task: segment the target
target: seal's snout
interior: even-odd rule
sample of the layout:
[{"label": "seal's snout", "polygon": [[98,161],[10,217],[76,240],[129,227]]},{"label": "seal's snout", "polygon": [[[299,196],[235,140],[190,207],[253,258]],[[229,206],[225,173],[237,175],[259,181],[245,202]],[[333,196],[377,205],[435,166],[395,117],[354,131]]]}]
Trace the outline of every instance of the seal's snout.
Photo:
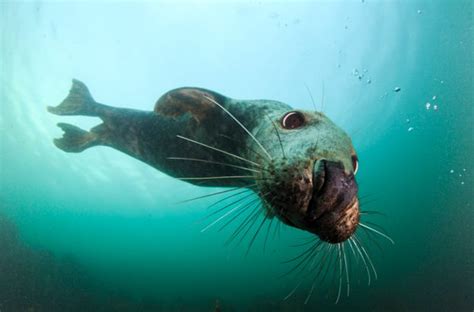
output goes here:
[{"label": "seal's snout", "polygon": [[324,160],[318,160],[314,163],[313,170],[313,195],[308,207],[307,222],[310,226],[312,231],[316,234],[323,240],[333,243],[341,242],[349,238],[355,231],[359,221],[359,203],[357,197],[358,188],[353,174],[345,171],[343,165],[339,162],[335,162]]}]

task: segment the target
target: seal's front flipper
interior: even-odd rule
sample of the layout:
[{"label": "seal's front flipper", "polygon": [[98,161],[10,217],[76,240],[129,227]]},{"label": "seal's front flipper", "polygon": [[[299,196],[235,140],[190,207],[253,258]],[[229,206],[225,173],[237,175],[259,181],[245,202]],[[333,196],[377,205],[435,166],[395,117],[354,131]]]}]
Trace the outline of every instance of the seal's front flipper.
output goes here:
[{"label": "seal's front flipper", "polygon": [[61,115],[72,115],[95,116],[101,116],[100,112],[102,105],[94,101],[88,89],[85,84],[78,80],[73,79],[73,83],[68,96],[56,107],[47,106],[48,111],[54,114]]},{"label": "seal's front flipper", "polygon": [[66,152],[70,152],[77,153],[81,152],[87,148],[101,144],[99,137],[96,133],[86,131],[75,126],[70,124],[64,123],[58,123],[58,125],[64,132],[63,137],[58,139],[54,139],[54,143],[57,147]]}]

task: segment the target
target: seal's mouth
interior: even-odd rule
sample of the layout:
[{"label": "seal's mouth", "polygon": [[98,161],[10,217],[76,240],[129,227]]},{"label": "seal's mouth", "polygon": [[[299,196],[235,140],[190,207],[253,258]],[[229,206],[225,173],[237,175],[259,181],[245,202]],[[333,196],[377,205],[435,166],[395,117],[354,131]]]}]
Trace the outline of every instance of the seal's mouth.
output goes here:
[{"label": "seal's mouth", "polygon": [[312,195],[305,218],[305,223],[309,226],[308,230],[318,235],[323,240],[332,243],[338,243],[344,241],[350,237],[355,231],[359,222],[359,202],[357,198],[357,194],[358,188],[353,174],[346,173],[342,164],[338,162],[332,162],[324,160],[319,160],[314,163],[313,172],[313,191]]}]

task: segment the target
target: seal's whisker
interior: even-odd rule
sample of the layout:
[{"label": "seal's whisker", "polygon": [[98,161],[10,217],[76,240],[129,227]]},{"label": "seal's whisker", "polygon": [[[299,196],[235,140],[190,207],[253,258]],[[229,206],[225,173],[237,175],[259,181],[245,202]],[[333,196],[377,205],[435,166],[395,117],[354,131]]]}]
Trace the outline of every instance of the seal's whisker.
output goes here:
[{"label": "seal's whisker", "polygon": [[177,179],[185,181],[194,180],[209,180],[228,179],[239,179],[250,178],[254,178],[254,176],[250,175],[243,175],[241,176],[220,176],[202,177],[183,177],[177,178]]},{"label": "seal's whisker", "polygon": [[[292,296],[299,286],[303,283],[304,279],[302,279],[290,292],[283,300],[286,300]],[[314,247],[314,246],[315,245],[311,246]],[[327,246],[328,245],[324,246],[327,247]],[[308,297],[307,300],[309,300]],[[306,300],[305,303],[306,305]],[[286,273],[285,275],[287,275]],[[284,276],[283,274],[282,276]]]},{"label": "seal's whisker", "polygon": [[[290,259],[281,262],[284,264],[286,263],[290,263],[298,260],[302,258],[303,258],[303,262],[305,260],[307,256],[310,256],[313,251],[314,251],[318,244],[319,244],[322,242],[314,241],[312,245],[307,248],[302,252],[296,256]],[[287,273],[291,273],[293,271],[291,271]]]},{"label": "seal's whisker", "polygon": [[352,252],[353,256],[356,261],[356,264],[358,264],[358,257],[355,251],[353,245],[352,247],[352,242],[349,238],[349,240],[347,240],[348,244],[349,245]]},{"label": "seal's whisker", "polygon": [[281,236],[281,234],[282,222],[278,222],[278,235],[277,233],[279,239]]},{"label": "seal's whisker", "polygon": [[362,199],[364,200],[359,199],[359,202],[360,206],[365,206],[372,203],[377,202],[377,199]]},{"label": "seal's whisker", "polygon": [[341,243],[339,243],[337,244],[338,248],[338,254],[337,258],[339,261],[339,282],[337,298],[336,299],[335,304],[338,304],[340,298],[342,287],[342,279],[343,271],[342,262],[341,247]]},{"label": "seal's whisker", "polygon": [[[178,202],[176,203],[179,204],[185,203],[201,199],[218,195],[226,193],[231,192],[237,191],[243,188],[249,188],[253,187],[257,185],[255,182],[254,184],[252,184],[234,188],[221,191],[200,196],[188,199]],[[251,189],[247,190],[244,191],[250,191]]]},{"label": "seal's whisker", "polygon": [[313,281],[309,292],[304,302],[304,304],[307,304],[309,301],[313,293],[315,287],[316,281]]},{"label": "seal's whisker", "polygon": [[318,266],[319,268],[318,273],[314,276],[314,280],[315,279],[320,275],[323,270],[323,268],[331,254],[332,254],[332,250],[334,246],[335,245],[329,244],[325,244],[323,248],[325,248],[320,252],[324,251],[324,252],[321,258],[321,261],[317,263],[316,261],[318,257],[314,257],[312,263],[309,268],[310,272],[312,270],[317,270]]},{"label": "seal's whisker", "polygon": [[312,237],[307,241],[303,243],[292,245],[289,246],[291,247],[299,247],[304,246],[310,244],[314,242],[319,239],[315,236],[313,237]]},{"label": "seal's whisker", "polygon": [[[253,153],[259,157],[259,159],[261,159],[267,162],[268,162],[264,156],[260,153],[258,152],[254,149],[246,146],[245,149]],[[240,143],[239,141],[228,136],[223,134],[219,134],[217,135],[226,139],[236,143]],[[263,168],[261,170],[268,171],[267,169]]]},{"label": "seal's whisker", "polygon": [[332,256],[333,250],[334,245],[325,244],[324,247],[325,252],[323,256],[322,256],[320,260],[322,260],[315,266],[317,258],[319,257],[314,257],[312,262],[310,266],[310,272],[314,266],[315,271],[319,266],[319,269],[316,275],[315,275],[311,284],[311,288],[306,297],[304,304],[308,304],[309,300],[313,294],[314,288],[315,287],[319,277],[323,271],[323,268],[325,268],[327,262],[328,266],[323,277],[319,280],[321,284],[323,283],[326,278],[327,272],[329,268],[330,261],[326,261]]},{"label": "seal's whisker", "polygon": [[277,236],[278,229],[281,225],[281,222],[276,222],[275,225],[273,233],[273,237],[274,241]]},{"label": "seal's whisker", "polygon": [[234,231],[226,242],[225,244],[228,245],[233,242],[235,238],[240,234],[242,230],[246,228],[249,223],[253,220],[255,215],[259,212],[258,210],[261,204],[259,201],[256,205],[254,205],[252,210],[244,220]]},{"label": "seal's whisker", "polygon": [[[259,211],[260,203],[257,203],[249,214],[244,220],[232,234],[226,242],[225,245],[230,245],[249,224],[250,224],[250,229],[255,222],[255,221],[258,216]],[[245,236],[245,234],[244,235],[239,241],[236,245],[239,245]],[[247,230],[245,233],[246,233],[249,231]]]},{"label": "seal's whisker", "polygon": [[[261,203],[259,207],[258,205],[255,209],[255,211],[251,220],[251,221],[247,227],[247,229],[243,234],[241,237],[241,238],[238,243],[238,245],[242,242],[249,232],[253,227],[255,225],[256,221],[261,213],[261,207],[262,207]],[[248,252],[248,250],[246,254],[247,256]]]},{"label": "seal's whisker", "polygon": [[281,263],[290,263],[295,261],[306,255],[312,251],[313,249],[318,247],[318,245],[321,245],[322,241],[314,239],[311,243],[314,243],[306,249],[301,253],[295,257],[292,258],[284,261]]},{"label": "seal's whisker", "polygon": [[261,170],[257,170],[241,166],[229,164],[227,163],[213,161],[202,159],[191,158],[181,157],[167,157],[167,159],[171,160],[175,160],[190,161],[206,163],[211,164],[215,164],[224,166],[231,167],[247,171],[258,173],[262,172]]},{"label": "seal's whisker", "polygon": [[366,257],[366,258],[374,273],[374,277],[377,281],[378,277],[378,276],[374,265],[371,259],[366,250],[363,246],[359,239],[358,239],[356,235],[354,235],[354,238],[356,242],[359,246]]},{"label": "seal's whisker", "polygon": [[[359,201],[361,201],[367,199],[375,199],[373,198],[377,195],[373,194],[367,194],[363,196],[359,196]],[[360,182],[359,185],[361,184]]]},{"label": "seal's whisker", "polygon": [[306,83],[304,84],[307,91],[310,97],[312,104],[314,108],[315,112],[317,112],[317,108],[312,94],[307,84]]},{"label": "seal's whisker", "polygon": [[270,220],[269,224],[268,222],[268,227],[267,229],[265,238],[263,248],[264,254],[266,250],[266,248],[267,242],[271,228],[272,225],[274,220],[275,220],[275,217],[272,217]]},{"label": "seal's whisker", "polygon": [[322,82],[322,88],[321,103],[321,112],[324,112],[324,100],[325,90],[324,79]]},{"label": "seal's whisker", "polygon": [[386,217],[387,215],[383,213],[377,211],[361,210],[360,213],[362,215],[376,215]]},{"label": "seal's whisker", "polygon": [[[330,259],[332,258],[333,254],[336,250],[335,245],[331,245],[333,244],[329,245],[328,254],[330,250],[330,252],[329,256],[323,261],[327,263],[327,269],[326,269],[322,279],[322,281],[324,281],[327,275],[329,270],[329,265],[330,267],[331,263]],[[321,273],[323,271],[321,267],[320,269]],[[327,258],[327,262],[326,260]],[[319,275],[319,272],[318,273]]]},{"label": "seal's whisker", "polygon": [[224,154],[249,163],[253,164],[254,166],[261,167],[261,165],[257,163],[242,157],[234,154],[215,147],[197,141],[180,135],[176,135],[176,137],[198,145],[202,146],[207,148]]},{"label": "seal's whisker", "polygon": [[302,284],[303,280],[301,280],[283,299],[285,301],[291,297],[295,292],[300,285]]},{"label": "seal's whisker", "polygon": [[376,233],[388,240],[393,244],[395,244],[395,243],[392,238],[391,238],[387,235],[375,229],[360,222],[359,221],[359,225],[362,226],[362,227],[374,232],[375,233]]},{"label": "seal's whisker", "polygon": [[355,248],[358,252],[359,253],[363,263],[365,267],[367,272],[368,282],[368,286],[370,286],[371,282],[371,274],[369,268],[365,259],[360,248],[359,247],[356,243],[353,237],[350,237],[349,240],[353,243]]},{"label": "seal's whisker", "polygon": [[265,114],[267,118],[268,118],[271,123],[279,141],[279,143],[282,153],[284,159],[286,159],[286,157],[282,142],[279,132],[275,124],[267,114]]},{"label": "seal's whisker", "polygon": [[365,228],[362,227],[362,229],[366,235],[367,237],[370,241],[372,243],[377,247],[379,251],[383,254],[384,252],[383,248],[381,246],[378,241],[379,236],[378,236],[374,233],[370,231]]},{"label": "seal's whisker", "polygon": [[240,204],[238,205],[220,217],[211,223],[201,230],[201,233],[205,232],[208,229],[226,217],[242,206],[242,204]]},{"label": "seal's whisker", "polygon": [[341,246],[344,263],[346,275],[347,291],[347,296],[349,296],[350,292],[350,282],[349,277],[348,264],[347,260],[344,246],[346,245],[343,243],[341,243]]},{"label": "seal's whisker", "polygon": [[[328,289],[327,295],[326,298],[329,298],[332,289],[333,289],[337,282],[337,278],[338,266],[337,264],[338,260],[338,246],[336,243],[334,246],[334,255],[333,268],[332,272],[331,285]],[[329,270],[329,265],[328,268]]]},{"label": "seal's whisker", "polygon": [[289,275],[301,267],[300,271],[296,274],[300,274],[305,268],[305,266],[301,266],[304,264],[310,261],[312,256],[313,256],[317,253],[319,248],[320,248],[322,241],[319,241],[298,256],[288,261],[287,261],[283,263],[287,263],[295,261],[303,257],[303,259],[301,260],[287,272],[280,276],[280,278]]},{"label": "seal's whisker", "polygon": [[318,242],[313,242],[315,243],[306,249],[301,253],[293,258],[284,261],[281,263],[290,263],[299,259],[304,256],[308,253],[312,251],[319,243],[320,245],[322,241],[316,241]]},{"label": "seal's whisker", "polygon": [[[251,193],[246,195],[216,210],[204,217],[204,220],[207,219],[212,216],[215,215],[229,207],[234,205],[242,201],[251,196],[255,195],[253,192]],[[218,203],[223,201],[221,200],[220,200],[208,207],[208,209],[211,207],[216,205]],[[247,191],[243,191],[233,195],[237,195],[245,193]],[[228,196],[226,199],[227,199],[233,196]]]},{"label": "seal's whisker", "polygon": [[320,250],[318,254],[313,257],[313,260],[312,260],[310,265],[309,266],[308,270],[311,271],[314,267],[315,269],[317,268],[316,261],[318,259],[318,255],[319,255],[324,251],[322,250],[328,249],[328,245],[331,245],[329,244],[325,244],[321,246],[325,249]]},{"label": "seal's whisker", "polygon": [[221,231],[235,220],[246,211],[250,208],[252,204],[253,204],[257,201],[261,199],[257,198],[255,199],[254,199],[248,203],[235,215],[218,230],[219,232]]},{"label": "seal's whisker", "polygon": [[260,224],[257,230],[252,238],[250,242],[247,250],[246,254],[247,256],[255,240],[264,224],[267,219],[265,216],[264,216],[261,223]]},{"label": "seal's whisker", "polygon": [[240,121],[231,113],[224,107],[216,101],[210,97],[204,96],[206,98],[213,103],[219,107],[226,113],[243,129],[257,144],[264,152],[271,161],[272,159],[272,158],[270,154],[268,152],[263,146],[256,138]]},{"label": "seal's whisker", "polygon": [[[257,191],[252,189],[249,189],[241,191],[240,192],[229,195],[223,198],[218,200],[212,204],[207,207],[207,210],[209,210],[214,207],[220,203],[225,201],[231,198],[247,192],[253,192]],[[259,195],[257,194],[253,193],[255,194],[253,195]],[[246,198],[245,196],[244,198]]]},{"label": "seal's whisker", "polygon": [[[323,256],[319,265],[319,269],[316,275],[314,276],[310,290],[305,300],[304,304],[308,303],[313,293],[318,278],[323,271],[327,263],[327,267],[325,273],[320,281],[322,283],[325,279],[329,270],[330,261],[326,261],[331,258],[333,253],[334,248],[333,250],[334,245],[330,245],[328,244],[324,246],[326,251]],[[316,265],[315,269],[318,267]]]},{"label": "seal's whisker", "polygon": [[364,219],[364,224],[367,225],[368,225],[384,233],[387,233],[387,230],[383,227],[380,225],[376,224],[376,223],[365,220]]}]

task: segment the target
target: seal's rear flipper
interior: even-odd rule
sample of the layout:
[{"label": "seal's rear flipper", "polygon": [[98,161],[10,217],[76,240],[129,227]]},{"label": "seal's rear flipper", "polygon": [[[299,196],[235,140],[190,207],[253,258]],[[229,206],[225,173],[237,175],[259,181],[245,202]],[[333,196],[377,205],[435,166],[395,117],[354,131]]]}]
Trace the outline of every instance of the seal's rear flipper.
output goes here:
[{"label": "seal's rear flipper", "polygon": [[100,114],[99,110],[102,105],[95,102],[85,84],[78,80],[73,79],[72,86],[68,95],[57,107],[47,106],[48,111],[54,114],[61,115],[72,115],[95,116],[99,116]]},{"label": "seal's rear flipper", "polygon": [[64,132],[63,137],[58,139],[54,139],[54,144],[63,151],[68,152],[78,153],[90,147],[98,145],[101,143],[97,134],[93,132],[89,132],[79,128],[73,125],[65,123],[58,123],[58,125]]}]

